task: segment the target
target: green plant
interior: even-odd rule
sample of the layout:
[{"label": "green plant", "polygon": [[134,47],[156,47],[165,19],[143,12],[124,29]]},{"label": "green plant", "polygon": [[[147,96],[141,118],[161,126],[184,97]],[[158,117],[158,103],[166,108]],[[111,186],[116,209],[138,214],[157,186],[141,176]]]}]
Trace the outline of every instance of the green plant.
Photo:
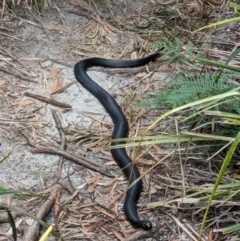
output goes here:
[{"label": "green plant", "polygon": [[186,50],[186,55],[184,54],[183,53],[184,50],[181,42],[178,38],[174,38],[174,40],[173,41],[167,40],[169,41],[160,41],[152,42],[147,45],[147,49],[149,50],[160,49],[162,54],[168,56],[168,59],[166,59],[166,63],[185,63],[189,62],[187,55],[191,55],[192,56],[194,52],[194,47],[193,43],[189,41]]},{"label": "green plant", "polygon": [[[228,91],[236,87],[234,84],[228,82],[228,79],[236,76],[234,73],[226,72],[223,73],[220,80],[216,83],[216,79],[219,73],[217,70],[212,73],[207,72],[203,74],[199,73],[193,73],[191,72],[187,74],[183,73],[178,74],[174,77],[174,81],[170,81],[166,86],[164,90],[157,92],[154,98],[145,100],[140,103],[146,105],[153,104],[155,107],[160,106],[167,106],[171,108],[175,108],[182,105],[211,96],[223,93]],[[240,111],[240,106],[237,110],[238,114]]]},{"label": "green plant", "polygon": [[215,23],[210,24],[202,27],[197,30],[200,31],[201,31],[206,29],[219,27],[227,25],[231,23],[240,21],[239,13],[240,9],[240,5],[236,3],[232,2],[229,2],[229,7],[233,7],[235,9],[236,15],[237,17],[229,19],[224,19],[226,20],[219,21]]},{"label": "green plant", "polygon": [[[177,38],[172,42],[157,42],[149,44],[147,48],[163,48],[163,54],[168,56],[166,63],[180,62],[185,65],[187,70],[177,73],[171,76],[172,79],[166,85],[164,89],[155,93],[154,97],[141,100],[139,105],[146,106],[150,106],[156,108],[163,106],[166,108],[173,109],[192,103],[203,100],[206,98],[219,95],[226,93],[225,97],[208,106],[205,107],[204,111],[199,111],[199,107],[194,106],[191,108],[185,109],[181,118],[189,125],[193,127],[198,121],[201,115],[201,127],[207,128],[214,123],[218,123],[223,119],[223,115],[206,115],[205,111],[212,111],[227,112],[233,114],[240,114],[240,95],[228,95],[232,90],[236,90],[236,84],[232,80],[238,78],[238,73],[240,69],[234,66],[230,66],[229,63],[240,51],[239,49],[235,50],[229,57],[225,64],[222,64],[206,59],[202,53],[194,54],[195,47],[191,42],[184,48],[179,40]],[[215,134],[220,135],[235,136],[238,122],[234,121],[229,125],[218,124],[219,128],[215,128]],[[222,67],[218,70],[208,71],[202,72],[202,64],[209,64],[218,67]],[[191,65],[191,69],[187,67]]]},{"label": "green plant", "polygon": [[[175,75],[175,80],[168,83],[164,90],[157,93],[154,98],[144,100],[141,104],[154,106],[156,108],[163,106],[171,109],[157,119],[146,129],[145,134],[164,118],[170,115],[175,114],[184,122],[188,124],[193,120],[197,124],[197,128],[194,128],[194,132],[187,132],[179,134],[178,143],[185,140],[181,137],[186,134],[185,138],[193,141],[199,138],[209,137],[211,139],[203,141],[205,145],[207,142],[209,146],[214,142],[214,138],[219,144],[220,140],[223,147],[225,140],[223,139],[230,136],[235,138],[226,145],[232,144],[229,149],[219,172],[211,194],[206,200],[208,200],[207,208],[203,219],[198,239],[201,239],[210,206],[213,200],[220,199],[237,197],[239,192],[239,188],[233,191],[232,186],[217,194],[221,179],[225,173],[227,167],[231,161],[233,154],[238,146],[240,138],[239,130],[240,120],[240,87],[231,80],[238,78],[239,67],[229,66],[229,63],[240,51],[239,49],[235,50],[229,57],[225,64],[221,64],[213,61],[208,60],[202,56],[195,56],[192,50],[194,49],[192,44],[189,52],[185,54],[180,46],[179,41],[175,42],[177,44],[173,50],[173,58],[169,57],[170,62],[178,59],[187,64],[192,63],[193,59],[200,63],[215,66],[220,68],[219,70],[207,71],[203,73],[196,70],[200,67],[195,65],[194,71],[183,72]],[[213,123],[218,124],[217,132],[212,135],[200,134],[194,133],[197,129],[211,127]],[[235,225],[224,229],[223,232],[226,233],[232,232],[240,229],[239,225]],[[164,138],[162,136],[152,141],[151,144],[155,144],[158,140],[167,141],[174,140],[174,138],[169,136]],[[140,139],[140,145],[147,141],[145,136]],[[168,44],[163,44],[166,49],[171,46]],[[171,54],[171,51],[166,50],[166,53]],[[192,195],[197,195],[200,193],[195,193]],[[222,135],[217,137],[216,134]],[[177,142],[177,134],[175,140]]]}]

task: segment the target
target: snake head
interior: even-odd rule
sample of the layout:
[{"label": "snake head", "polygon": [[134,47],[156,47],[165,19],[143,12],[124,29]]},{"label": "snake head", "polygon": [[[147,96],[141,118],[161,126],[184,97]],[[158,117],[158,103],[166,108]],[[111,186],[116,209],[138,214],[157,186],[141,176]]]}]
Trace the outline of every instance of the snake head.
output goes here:
[{"label": "snake head", "polygon": [[141,228],[145,230],[151,230],[152,229],[152,225],[150,221],[141,221]]}]

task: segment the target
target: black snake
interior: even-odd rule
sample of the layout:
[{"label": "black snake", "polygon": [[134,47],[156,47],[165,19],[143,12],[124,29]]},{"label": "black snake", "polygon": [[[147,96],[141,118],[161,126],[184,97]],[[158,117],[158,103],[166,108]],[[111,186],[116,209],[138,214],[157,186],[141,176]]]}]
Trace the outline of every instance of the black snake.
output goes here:
[{"label": "black snake", "polygon": [[[74,70],[75,76],[79,83],[95,97],[96,97],[111,117],[114,124],[114,128],[112,136],[112,139],[120,138],[124,138],[128,136],[129,129],[127,120],[119,106],[111,95],[97,84],[88,76],[86,72],[87,68],[93,66],[97,66],[113,68],[129,68],[138,67],[146,64],[154,60],[159,56],[159,52],[140,59],[132,60],[116,60],[100,58],[89,58],[79,62],[74,66]],[[136,204],[141,192],[142,188],[142,180],[140,179],[136,184],[127,190],[126,196],[124,204],[124,211],[127,218],[135,227],[143,228],[145,230],[150,230],[152,227],[151,222],[146,220],[141,221],[138,216]],[[112,149],[111,151],[113,158],[117,163],[129,180],[129,185],[130,185],[141,176],[137,168],[132,162],[130,158],[127,154],[125,148],[120,148],[116,149]],[[112,146],[122,144],[126,142],[112,142]]]}]

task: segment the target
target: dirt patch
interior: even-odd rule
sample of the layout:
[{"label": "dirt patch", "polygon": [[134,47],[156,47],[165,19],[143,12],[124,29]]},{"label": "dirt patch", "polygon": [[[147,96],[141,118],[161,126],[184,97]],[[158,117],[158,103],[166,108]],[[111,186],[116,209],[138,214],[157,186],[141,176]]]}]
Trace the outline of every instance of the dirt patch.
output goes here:
[{"label": "dirt patch", "polygon": [[[27,201],[23,201],[7,196],[1,197],[0,202],[15,205],[36,214],[43,208],[47,211],[46,200],[50,200],[54,192],[55,208],[45,220],[50,224],[54,223],[56,228],[65,240],[195,240],[185,233],[179,221],[198,230],[199,219],[190,225],[193,220],[187,211],[189,206],[165,205],[171,212],[166,213],[165,207],[149,209],[149,204],[164,200],[171,196],[178,196],[182,191],[174,186],[175,178],[181,183],[181,163],[162,163],[151,173],[143,176],[144,189],[139,202],[139,211],[141,218],[150,220],[154,226],[152,231],[146,232],[134,229],[126,220],[122,209],[127,182],[121,171],[112,159],[109,150],[109,140],[111,136],[112,122],[102,106],[84,89],[76,81],[73,72],[74,64],[84,58],[101,56],[106,58],[129,59],[144,56],[142,46],[146,46],[149,36],[152,40],[162,38],[164,33],[159,34],[153,26],[164,25],[166,32],[172,35],[170,26],[162,20],[156,21],[148,16],[155,15],[156,5],[148,1],[132,1],[128,3],[121,1],[117,3],[103,5],[100,1],[91,7],[78,1],[59,1],[50,11],[41,11],[41,16],[34,16],[28,12],[16,15],[6,14],[1,21],[0,72],[0,89],[1,113],[0,124],[1,144],[0,149],[3,157],[11,152],[9,158],[1,164],[0,175],[0,186],[7,188],[40,193],[42,198],[34,197]],[[150,89],[163,86],[171,71],[177,70],[175,66],[159,66],[159,62],[142,68],[122,70],[112,70],[93,68],[88,72],[91,78],[114,96],[120,104],[130,121],[130,136],[139,134],[139,126],[141,123],[140,131],[150,123],[144,117],[144,111],[135,105],[140,96]],[[156,155],[151,151],[138,163],[141,174],[152,165],[152,159],[159,160],[175,146],[155,147]],[[30,218],[18,215],[15,220],[19,222],[18,231],[19,240],[30,240],[29,232],[37,228]],[[11,240],[10,226],[5,219],[0,217],[1,240]],[[189,163],[185,178],[192,175],[191,169],[200,179],[202,170],[195,171],[199,166],[195,163]],[[201,33],[195,43],[201,44],[205,39]],[[174,1],[169,1],[169,13],[173,12]],[[234,36],[228,46],[236,44],[238,37]],[[195,34],[186,34],[184,38],[194,38]],[[82,160],[92,166],[78,165]],[[128,153],[134,155],[134,149],[129,149]],[[197,9],[192,6],[192,17]],[[152,112],[152,117],[156,116],[160,113]],[[218,48],[223,42],[214,44]],[[184,9],[184,1],[179,5]],[[55,240],[52,236],[47,240]],[[214,39],[207,38],[207,42]],[[25,93],[32,93],[31,97]],[[169,125],[163,121],[162,125]],[[209,52],[214,57],[214,52]],[[174,20],[168,23],[174,24]]]},{"label": "dirt patch", "polygon": [[[61,180],[65,190],[61,193],[58,224],[59,230],[65,240],[77,240],[86,238],[94,240],[116,240],[121,236],[128,236],[136,231],[130,228],[127,235],[124,227],[126,223],[122,209],[125,188],[127,184],[122,173],[113,161],[109,153],[101,149],[93,151],[95,147],[78,146],[67,142],[67,152],[79,158],[95,163],[96,169],[104,169],[117,178],[110,178],[102,176],[97,172],[93,172],[68,160],[63,160],[58,155],[40,154],[32,154],[32,147],[42,147],[60,150],[62,142],[58,133],[57,124],[52,112],[55,111],[61,123],[61,128],[78,126],[92,130],[100,128],[105,138],[110,138],[112,124],[110,119],[100,104],[84,89],[76,82],[73,72],[73,65],[84,57],[99,56],[109,58],[129,58],[126,54],[134,48],[135,43],[139,37],[131,33],[123,33],[118,29],[96,18],[88,19],[75,13],[67,13],[73,6],[63,1],[58,4],[60,12],[52,10],[42,12],[41,20],[37,21],[27,13],[23,18],[7,15],[3,19],[3,23],[11,23],[12,30],[7,33],[13,37],[2,36],[2,58],[1,67],[9,72],[1,72],[1,101],[2,105],[1,146],[2,157],[11,152],[10,157],[1,165],[0,176],[0,185],[8,188],[40,193],[48,198],[48,189]],[[116,72],[95,68],[89,71],[89,75],[104,88],[114,95],[120,103],[124,100],[124,90],[133,88],[136,80],[131,74],[126,74],[127,70]],[[34,208],[35,212],[41,208],[36,199],[32,197],[31,204],[23,202],[17,205],[26,210]],[[37,94],[46,100],[52,100],[70,105],[72,108],[60,108],[38,99]],[[26,218],[22,218],[18,229],[25,227],[30,230],[34,227]],[[1,240],[7,240],[9,226],[4,224],[1,231],[5,237]],[[29,240],[29,236],[25,233],[23,237],[19,234],[19,240]],[[138,73],[147,73],[145,68],[139,68]],[[51,216],[46,221],[55,222]],[[6,198],[2,198],[2,203],[6,202]],[[26,96],[26,92],[32,94]]]}]

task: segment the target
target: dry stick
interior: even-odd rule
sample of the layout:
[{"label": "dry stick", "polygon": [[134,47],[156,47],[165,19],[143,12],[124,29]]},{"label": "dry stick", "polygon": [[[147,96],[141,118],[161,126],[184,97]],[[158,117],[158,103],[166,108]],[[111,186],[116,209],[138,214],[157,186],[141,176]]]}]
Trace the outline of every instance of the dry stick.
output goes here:
[{"label": "dry stick", "polygon": [[[49,196],[47,200],[41,207],[39,211],[36,216],[40,219],[44,219],[46,215],[47,215],[55,201],[55,198],[58,192],[58,191],[62,189],[60,185],[58,183],[51,188],[53,189],[50,196]],[[31,226],[27,226],[27,228],[25,228],[23,238],[22,240],[27,241],[36,241],[39,235],[40,224],[37,222],[35,220]]]},{"label": "dry stick", "polygon": [[58,182],[63,188],[63,189],[67,190],[70,195],[73,195],[74,194],[74,190],[67,182],[62,179],[61,178]]},{"label": "dry stick", "polygon": [[59,221],[60,207],[60,200],[62,188],[61,190],[59,189],[56,194],[56,196],[54,204],[54,219],[55,227],[58,231],[59,228],[58,223],[59,225]]},{"label": "dry stick", "polygon": [[34,153],[42,153],[54,155],[59,155],[74,162],[92,170],[99,173],[112,178],[115,175],[110,174],[108,170],[104,168],[106,170],[104,170],[98,166],[96,166],[96,163],[87,159],[88,158],[81,157],[81,159],[78,157],[74,155],[68,153],[62,150],[54,149],[56,148],[41,147],[35,146],[37,147],[33,148],[31,152]]},{"label": "dry stick", "polygon": [[[60,119],[59,118],[55,110],[51,110],[52,112],[53,117],[56,123],[57,128],[60,136],[60,144],[61,142],[60,148],[61,150],[65,150],[66,142],[66,138],[64,133],[63,130]],[[63,158],[61,155],[60,157],[58,169],[57,175],[58,179],[61,177],[61,173],[63,164]]]},{"label": "dry stick", "polygon": [[[96,167],[96,163],[82,156],[81,159],[74,155],[68,153],[64,151],[53,148],[49,148],[40,146],[36,146],[34,142],[29,137],[25,131],[22,131],[21,133],[26,139],[29,145],[33,146],[32,153],[42,153],[54,155],[59,155],[76,163],[99,173],[107,176],[111,178],[114,177],[116,177],[108,172],[110,171],[105,168],[105,170],[101,170],[97,165]],[[83,151],[82,154],[84,154]]]},{"label": "dry stick", "polygon": [[61,88],[51,93],[51,95],[53,95],[57,93],[61,93],[68,88],[74,84],[79,83],[77,81],[73,81],[67,84]]},{"label": "dry stick", "polygon": [[22,39],[17,38],[7,34],[0,32],[0,34],[6,36],[10,38],[15,39],[19,41],[24,42],[24,40]]},{"label": "dry stick", "polygon": [[5,48],[0,47],[0,49],[3,55],[5,55],[9,57],[13,60],[17,62],[22,65],[22,64],[19,60],[18,62],[18,58],[16,56],[12,56],[14,55],[10,53],[9,50],[3,49]]},{"label": "dry stick", "polygon": [[[15,64],[5,58],[4,58],[0,56],[1,57],[0,60],[9,65],[12,71],[12,69],[14,69],[28,76],[29,76],[29,73],[26,73],[26,71],[24,71],[25,67],[24,68],[15,66]],[[14,59],[12,59],[16,61],[15,62],[17,61]],[[32,78],[32,75],[31,76]]]},{"label": "dry stick", "polygon": [[[66,139],[65,135],[63,131],[62,125],[59,117],[58,116],[56,111],[55,110],[51,110],[52,114],[56,124],[57,128],[59,132],[60,137],[60,141],[61,145],[60,144],[60,149],[64,151],[65,149],[66,143]],[[60,210],[60,190],[59,190],[57,194],[55,203],[54,208],[54,214],[55,226],[58,230],[58,221]],[[61,156],[60,155],[59,162],[57,176],[58,179],[62,178],[61,177],[62,170],[63,164],[63,157]]]},{"label": "dry stick", "polygon": [[27,132],[23,130],[22,132],[21,130],[21,134],[25,137],[27,141],[30,146],[35,147],[35,142],[30,138],[29,137],[27,134]]},{"label": "dry stick", "polygon": [[38,82],[31,79],[26,78],[22,76],[11,72],[0,67],[0,71],[4,72],[5,73],[13,76],[22,80],[31,82],[36,83]]},{"label": "dry stick", "polygon": [[66,103],[59,102],[53,99],[48,98],[40,95],[34,94],[27,92],[26,91],[24,95],[26,95],[26,96],[34,98],[42,101],[53,105],[56,106],[63,108],[71,109],[72,107],[72,106]]}]

